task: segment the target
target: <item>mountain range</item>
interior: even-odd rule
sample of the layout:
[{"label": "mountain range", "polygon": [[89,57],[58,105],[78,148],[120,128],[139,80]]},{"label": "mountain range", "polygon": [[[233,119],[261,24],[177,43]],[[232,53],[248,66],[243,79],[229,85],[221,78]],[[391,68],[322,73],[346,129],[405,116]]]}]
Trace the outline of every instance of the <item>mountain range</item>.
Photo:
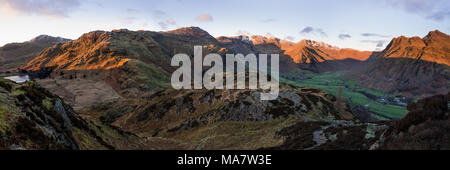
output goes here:
[{"label": "mountain range", "polygon": [[352,49],[335,47],[325,43],[309,40],[303,40],[297,43],[285,43],[288,45],[281,47],[285,51],[287,55],[291,56],[296,63],[308,63],[312,64],[319,63],[336,60],[352,59],[360,61],[365,61],[371,56],[372,52],[368,51],[360,51]]},{"label": "mountain range", "polygon": [[[449,66],[449,36],[439,31],[433,31],[423,38],[411,38],[401,37],[393,39],[386,49],[380,52],[373,52],[343,49],[321,42],[305,40],[296,43],[272,37],[258,36],[213,37],[207,32],[197,27],[188,27],[166,32],[118,30],[89,32],[77,39],[69,41],[65,39],[44,36],[20,45],[15,49],[21,51],[20,55],[29,57],[0,56],[2,64],[19,63],[21,72],[29,75],[34,81],[19,84],[0,78],[0,133],[7,138],[0,139],[0,149],[296,149],[437,149],[448,148],[448,109],[450,77]],[[203,45],[203,54],[216,53],[223,55],[229,53],[280,54],[281,75],[303,74],[308,75],[327,75],[338,73],[349,80],[358,82],[361,86],[356,88],[347,84],[337,87],[335,95],[317,88],[332,86],[333,77],[316,88],[300,87],[283,80],[280,85],[280,97],[272,101],[262,101],[257,98],[262,90],[177,90],[170,88],[170,74],[175,70],[170,65],[171,57],[179,53],[186,53],[192,57],[196,45]],[[355,89],[372,99],[376,89],[393,95],[402,95],[417,99],[409,103],[407,116],[397,121],[379,121],[371,119],[363,119],[369,106],[357,106],[346,100],[344,90]],[[24,50],[37,42],[49,42],[40,50]]]}]

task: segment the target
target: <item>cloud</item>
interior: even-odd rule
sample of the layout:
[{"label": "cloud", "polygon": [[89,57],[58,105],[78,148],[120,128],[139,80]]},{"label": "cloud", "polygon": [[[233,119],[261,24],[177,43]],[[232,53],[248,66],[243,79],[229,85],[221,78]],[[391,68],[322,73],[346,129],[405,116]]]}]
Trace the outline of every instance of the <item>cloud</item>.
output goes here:
[{"label": "cloud", "polygon": [[168,25],[164,22],[158,22],[158,25],[162,28],[160,29],[167,30],[168,29]]},{"label": "cloud", "polygon": [[310,26],[308,26],[306,27],[300,31],[300,34],[319,34],[320,36],[327,37],[327,35],[322,29],[318,28],[314,28]]},{"label": "cloud", "polygon": [[359,42],[366,43],[371,43],[376,44],[376,47],[384,47],[384,45],[389,41],[383,40],[363,40]]},{"label": "cloud", "polygon": [[153,12],[153,16],[155,19],[159,19],[166,15],[166,12],[159,10],[154,10]]},{"label": "cloud", "polygon": [[166,12],[159,10],[154,10],[152,11],[153,17],[156,21],[160,21],[157,23],[161,28],[161,29],[166,30],[170,27],[168,26],[175,26],[177,25],[176,21],[172,18],[168,18],[170,17]]},{"label": "cloud", "polygon": [[285,39],[291,41],[295,41],[295,37],[291,36],[286,36]]},{"label": "cloud", "polygon": [[305,27],[304,29],[299,32],[302,33],[310,33],[314,31],[315,30],[311,27]]},{"label": "cloud", "polygon": [[362,33],[361,36],[368,37],[378,37],[385,38],[392,37],[388,35],[384,35],[373,33]]},{"label": "cloud", "polygon": [[161,21],[157,23],[160,27],[161,29],[166,30],[172,25],[172,26],[176,26],[176,21],[172,19],[168,19],[165,21]]},{"label": "cloud", "polygon": [[69,17],[70,13],[78,9],[81,5],[80,0],[0,0],[0,10],[4,10],[20,14],[35,15],[54,17]]},{"label": "cloud", "polygon": [[197,21],[202,22],[213,22],[213,17],[209,14],[200,14],[202,15],[198,15],[196,18]]},{"label": "cloud", "polygon": [[135,14],[139,12],[138,10],[131,8],[129,8],[125,10],[125,14],[120,18],[121,22],[122,23],[126,25],[129,25],[134,24],[134,23],[138,18],[134,16]]},{"label": "cloud", "polygon": [[347,34],[339,34],[339,39],[343,40],[351,38],[351,35]]},{"label": "cloud", "polygon": [[450,3],[448,3],[448,0],[384,0],[386,1],[388,5],[390,5],[394,7],[401,8],[406,11],[410,13],[412,13],[424,16],[426,18],[434,20],[439,21],[445,20],[446,18],[450,17]]},{"label": "cloud", "polygon": [[441,21],[450,16],[450,7],[445,10],[447,11],[440,11],[433,14],[427,17],[434,20]]},{"label": "cloud", "polygon": [[377,43],[376,47],[383,47],[385,42],[383,41],[384,42],[381,41]]},{"label": "cloud", "polygon": [[174,20],[170,18],[167,20],[168,25],[169,24],[172,25],[176,25],[176,24],[175,20]]},{"label": "cloud", "polygon": [[158,26],[159,25],[161,29],[166,30],[168,29],[170,25],[175,26],[176,26],[176,24],[175,20],[171,19],[167,19],[165,22],[163,21],[158,22]]}]

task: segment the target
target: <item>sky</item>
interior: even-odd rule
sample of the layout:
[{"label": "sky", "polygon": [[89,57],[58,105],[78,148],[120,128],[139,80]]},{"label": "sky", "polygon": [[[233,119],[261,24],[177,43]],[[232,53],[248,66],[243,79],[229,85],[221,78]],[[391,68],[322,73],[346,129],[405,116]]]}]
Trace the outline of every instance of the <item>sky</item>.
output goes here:
[{"label": "sky", "polygon": [[118,29],[163,31],[176,29],[182,27],[197,26],[207,31],[214,36],[259,35],[272,36],[296,42],[305,39],[320,41],[343,48],[352,48],[362,50],[382,50],[392,38],[402,35],[424,37],[429,31],[439,30],[445,33],[450,33],[450,0],[313,0],[150,0],[6,0],[0,0],[0,46],[13,42],[23,42],[42,34],[67,38],[76,39],[85,33],[97,30],[109,30]]}]

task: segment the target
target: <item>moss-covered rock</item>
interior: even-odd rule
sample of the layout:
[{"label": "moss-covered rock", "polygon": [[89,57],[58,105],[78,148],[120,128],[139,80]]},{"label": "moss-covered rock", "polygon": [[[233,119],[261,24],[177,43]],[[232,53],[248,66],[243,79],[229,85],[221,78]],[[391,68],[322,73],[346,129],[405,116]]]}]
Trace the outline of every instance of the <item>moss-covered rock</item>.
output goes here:
[{"label": "moss-covered rock", "polygon": [[34,150],[39,149],[54,149],[58,150],[75,149],[149,149],[160,148],[156,142],[167,142],[167,148],[177,148],[175,143],[162,140],[144,139],[98,121],[92,121],[86,120],[73,111],[71,107],[65,104],[61,98],[50,93],[46,90],[40,87],[34,82],[29,82],[22,84],[17,84],[8,80],[0,79],[0,149],[28,149]]}]

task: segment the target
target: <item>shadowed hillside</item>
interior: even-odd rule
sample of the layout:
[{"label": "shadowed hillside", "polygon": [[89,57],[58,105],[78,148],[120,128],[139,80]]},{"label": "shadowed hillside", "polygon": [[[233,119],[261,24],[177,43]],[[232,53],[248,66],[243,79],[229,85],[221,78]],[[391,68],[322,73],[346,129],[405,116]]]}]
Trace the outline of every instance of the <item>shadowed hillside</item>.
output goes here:
[{"label": "shadowed hillside", "polygon": [[0,72],[11,71],[25,64],[40,54],[41,51],[47,48],[59,43],[64,43],[70,40],[58,37],[53,37],[45,35],[41,35],[29,41],[20,43],[13,43],[7,44],[0,48],[0,65],[3,67],[0,67]]},{"label": "shadowed hillside", "polygon": [[98,121],[87,120],[81,117],[68,105],[59,97],[40,87],[35,82],[28,82],[20,85],[4,79],[0,79],[0,137],[0,150],[58,150],[93,149],[97,150],[116,149],[173,149],[179,147],[175,143],[162,139],[144,139],[111,126],[102,123]]},{"label": "shadowed hillside", "polygon": [[438,31],[431,31],[425,38],[421,39],[419,37],[407,38],[403,36],[398,38],[393,39],[386,49],[376,56],[372,58],[364,68],[356,72],[350,73],[354,77],[358,78],[364,86],[385,91],[389,93],[397,93],[412,97],[424,97],[437,94],[445,94],[450,88],[450,67],[448,63],[450,59],[450,54],[449,47],[450,37],[447,35]]}]

